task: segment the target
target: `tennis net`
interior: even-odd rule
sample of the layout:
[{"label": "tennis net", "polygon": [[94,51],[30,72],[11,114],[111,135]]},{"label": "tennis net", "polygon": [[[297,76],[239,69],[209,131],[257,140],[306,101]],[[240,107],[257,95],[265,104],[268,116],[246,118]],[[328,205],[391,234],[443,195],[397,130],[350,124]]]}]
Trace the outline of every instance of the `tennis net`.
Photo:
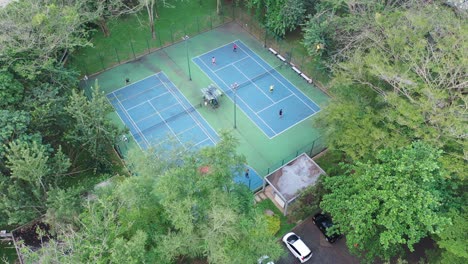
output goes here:
[{"label": "tennis net", "polygon": [[184,107],[184,110],[173,114],[167,118],[162,120],[161,122],[157,123],[154,125],[141,131],[141,134],[145,135],[152,132],[152,131],[156,130],[162,126],[170,122],[171,121],[175,120],[184,115],[190,114],[191,113],[195,111],[199,108],[203,106],[202,105],[201,103],[194,106],[187,108]]},{"label": "tennis net", "polygon": [[[254,83],[260,79],[269,76],[273,73],[276,72],[283,67],[284,63],[282,63],[274,67],[272,67],[268,70],[259,74],[259,75],[252,77],[254,78],[249,79],[246,81],[239,84],[237,84],[237,88],[235,89],[239,90],[239,89],[248,85]],[[233,88],[232,86],[231,88]]]}]

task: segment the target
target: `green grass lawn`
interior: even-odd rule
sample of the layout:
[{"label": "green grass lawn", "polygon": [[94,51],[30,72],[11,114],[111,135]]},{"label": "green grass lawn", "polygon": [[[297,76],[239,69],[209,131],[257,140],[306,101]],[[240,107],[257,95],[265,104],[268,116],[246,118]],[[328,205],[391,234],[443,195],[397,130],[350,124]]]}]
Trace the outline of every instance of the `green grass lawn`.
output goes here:
[{"label": "green grass lawn", "polygon": [[270,210],[274,212],[275,214],[276,215],[280,217],[281,222],[279,231],[275,234],[275,237],[280,238],[290,231],[295,225],[295,223],[289,223],[287,217],[283,215],[283,214],[273,203],[270,199],[266,199],[256,204],[256,206],[262,213],[266,210]]},{"label": "green grass lawn", "polygon": [[173,8],[164,8],[160,6],[157,9],[159,17],[155,22],[156,39],[152,39],[147,14],[145,10],[133,15],[124,16],[117,20],[113,20],[108,23],[111,34],[109,37],[105,37],[101,31],[96,31],[91,37],[92,47],[83,48],[73,53],[68,64],[80,70],[82,74],[91,74],[132,59],[138,56],[149,52],[152,50],[172,44],[180,41],[183,36],[187,35],[191,36],[211,29],[223,23],[230,18],[226,15],[233,14],[229,10],[230,7],[226,6],[225,15],[219,16],[216,13],[216,1],[180,1],[172,3],[175,7]]},{"label": "green grass lawn", "polygon": [[339,163],[344,161],[343,160],[343,152],[339,151],[327,150],[323,155],[315,159],[314,159],[321,168],[330,176],[339,175],[345,172],[340,166]]}]

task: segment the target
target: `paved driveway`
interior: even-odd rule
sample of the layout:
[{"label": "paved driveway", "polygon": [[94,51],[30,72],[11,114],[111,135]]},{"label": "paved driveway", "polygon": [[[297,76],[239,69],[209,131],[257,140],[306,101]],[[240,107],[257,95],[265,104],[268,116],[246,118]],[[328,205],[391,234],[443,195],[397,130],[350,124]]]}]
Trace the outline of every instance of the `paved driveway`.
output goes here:
[{"label": "paved driveway", "polygon": [[[306,263],[309,264],[357,264],[359,263],[358,259],[350,254],[345,243],[345,237],[332,244],[328,243],[318,229],[313,223],[311,218],[307,218],[304,222],[294,228],[292,231],[299,235],[306,245],[312,250],[313,254],[312,258]],[[300,262],[286,247],[282,241],[280,241],[287,252],[288,253],[275,263],[279,264],[296,264]]]}]

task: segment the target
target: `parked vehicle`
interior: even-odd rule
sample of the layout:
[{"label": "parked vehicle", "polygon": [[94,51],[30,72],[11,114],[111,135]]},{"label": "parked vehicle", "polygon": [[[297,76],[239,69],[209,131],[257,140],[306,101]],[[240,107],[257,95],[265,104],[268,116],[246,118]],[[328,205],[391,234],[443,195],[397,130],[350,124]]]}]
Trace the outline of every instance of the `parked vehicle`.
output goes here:
[{"label": "parked vehicle", "polygon": [[257,261],[258,264],[275,264],[270,258],[269,256],[265,255],[264,255],[260,257]]},{"label": "parked vehicle", "polygon": [[342,237],[342,235],[338,233],[328,234],[327,232],[333,225],[333,223],[330,217],[324,214],[320,213],[318,213],[312,218],[314,223],[320,230],[324,235],[326,240],[330,243],[334,243],[337,240]]},{"label": "parked vehicle", "polygon": [[311,258],[313,254],[312,252],[305,244],[301,239],[301,238],[294,233],[290,232],[283,237],[283,241],[294,256],[299,259],[301,263],[305,263],[307,261]]}]

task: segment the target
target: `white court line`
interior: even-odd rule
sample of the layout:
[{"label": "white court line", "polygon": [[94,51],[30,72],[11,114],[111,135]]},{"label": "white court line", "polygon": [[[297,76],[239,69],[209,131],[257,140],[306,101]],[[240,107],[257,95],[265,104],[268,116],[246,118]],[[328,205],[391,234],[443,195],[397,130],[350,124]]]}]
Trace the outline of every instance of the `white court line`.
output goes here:
[{"label": "white court line", "polygon": [[258,111],[257,113],[263,112],[265,110],[273,106],[274,106],[280,102],[285,100],[290,97],[295,96],[294,94],[291,94],[287,96],[278,101],[273,104],[271,104],[268,106]]},{"label": "white court line", "polygon": [[[126,127],[127,125],[122,118],[118,113],[116,110],[116,113],[119,118]],[[135,136],[134,137],[133,132],[132,134],[131,132],[132,136],[137,144],[142,151],[143,149],[140,145],[138,141],[136,141]],[[107,98],[107,99],[114,109],[115,109],[114,105],[110,102],[109,98]],[[116,96],[112,94],[113,96],[113,97],[117,99],[117,97]]]},{"label": "white court line", "polygon": [[[298,88],[293,84],[278,71],[275,71],[282,76],[284,80],[293,86],[294,86],[296,90],[307,98],[315,105],[320,109],[319,105],[316,103],[306,95]],[[275,77],[273,76],[276,79],[289,90],[290,90],[291,93],[295,94],[298,99],[303,102],[306,106],[312,110],[314,114],[315,113],[318,112],[313,109],[305,102],[298,96],[297,96],[295,92],[291,91],[286,85]],[[261,57],[256,54],[255,55],[263,62],[271,67],[268,62],[267,62],[261,58]],[[254,59],[251,55],[244,51],[246,54],[258,63],[259,61]],[[236,40],[238,41],[248,48],[252,51],[248,46],[241,41],[240,40]],[[265,67],[264,67],[259,63],[261,67],[265,69]],[[241,49],[241,47],[237,47],[240,49]]]},{"label": "white court line", "polygon": [[237,40],[236,39],[235,41],[228,43],[222,46],[219,46],[202,54],[201,54],[194,58],[192,60],[200,57],[207,54],[212,52],[218,49],[222,48],[226,46],[233,45]]},{"label": "white court line", "polygon": [[[176,134],[176,138],[177,137],[180,135],[181,135],[186,132],[194,128],[196,128],[200,126],[196,124],[197,125],[194,125],[188,128],[183,130]],[[169,141],[167,140],[165,140],[155,146],[158,146],[164,143],[165,142]],[[211,139],[209,137],[204,137],[206,138],[202,141],[210,140],[211,142]]]},{"label": "white court line", "polygon": [[[157,88],[157,87],[163,85],[161,84],[157,84],[159,85],[151,86],[149,87],[144,89],[144,90],[134,94],[133,93],[129,96],[124,96],[126,97],[122,100],[121,101],[129,100],[138,96],[146,92],[154,89]],[[114,93],[115,95],[115,92]]]},{"label": "white court line", "polygon": [[[258,117],[275,135],[276,133],[276,131],[271,128],[265,121],[265,120],[256,114],[256,113],[241,97],[237,97],[237,95],[234,95],[238,98],[246,105],[246,107],[250,109],[252,113]],[[221,78],[215,72],[211,71],[214,75],[224,83],[228,89],[229,90],[225,91],[227,94],[227,91],[231,91],[231,93],[235,93],[230,89],[229,88],[230,86]],[[246,115],[259,129],[263,131],[263,130],[255,121],[251,119],[247,113],[246,113],[242,107],[239,107]],[[209,68],[203,61],[204,60],[199,60],[204,64]],[[230,96],[231,101],[233,101],[233,100]],[[211,79],[211,78],[209,75],[208,77]],[[267,136],[270,138],[268,135]]]},{"label": "white court line", "polygon": [[[189,115],[199,126],[208,138],[212,141],[213,145],[216,145],[216,143],[214,139],[213,139],[205,128],[198,120],[195,116],[193,116],[191,112],[186,107],[177,95],[173,92],[171,88],[168,88],[171,86],[166,85],[166,83],[161,80],[159,76],[157,76],[159,80],[163,83],[168,90],[176,99],[182,106],[184,109]],[[165,76],[168,81],[175,87],[175,84],[171,82],[167,76]],[[180,93],[186,100],[190,105],[190,101],[181,93]],[[213,128],[212,130],[217,134],[215,130]],[[209,125],[206,121],[205,119],[205,122]]]},{"label": "white court line", "polygon": [[234,64],[241,61],[246,59],[250,57],[248,56],[247,56],[243,58],[230,63],[225,66],[224,66],[220,68],[218,68],[212,72],[216,72],[224,69],[232,65],[235,66]]},{"label": "white court line", "polygon": [[[162,112],[168,109],[177,105],[180,105],[176,103],[174,104],[162,109],[161,111],[157,111],[153,114],[146,116],[143,118],[137,121],[138,122],[140,122],[148,118],[152,117],[159,112]],[[150,103],[154,110],[155,108],[154,106],[151,102],[147,101],[144,103]]]},{"label": "white court line", "polygon": [[127,88],[127,87],[140,82],[153,76],[155,76],[159,73],[155,73],[155,74],[148,76],[142,79],[137,81],[138,82],[132,83],[131,83],[122,87],[111,92],[112,93],[116,92],[122,89]]},{"label": "white court line", "polygon": [[[120,106],[121,106],[124,113],[129,119],[130,123],[132,123],[134,127],[141,136],[143,140],[149,148],[149,144],[146,138],[139,128],[128,113],[125,108],[121,103],[119,99],[114,95],[115,98]],[[137,143],[139,142],[135,140]],[[125,125],[125,122],[124,123]],[[134,137],[135,139],[135,136]]]},{"label": "white court line", "polygon": [[162,96],[167,94],[169,92],[166,92],[157,96],[155,96],[149,99],[127,109],[129,111],[135,108],[140,106],[145,103],[149,101]]},{"label": "white court line", "polygon": [[[161,109],[161,111],[158,111],[154,108],[156,107],[150,102],[148,101],[146,102],[150,103],[153,109],[157,111],[155,112],[155,113],[145,117],[137,121],[138,122],[140,122],[148,118],[152,117],[157,114],[165,111],[175,106],[179,106],[180,105],[179,103],[175,103],[165,108]],[[168,118],[165,119],[171,119],[171,118],[179,114],[179,113],[176,114]],[[150,128],[154,126],[154,125],[150,127],[148,128]],[[145,128],[142,132],[146,130]],[[159,124],[154,124],[156,125],[160,124],[158,123]],[[162,116],[161,114],[160,116]],[[162,123],[161,121],[160,123]]]},{"label": "white court line", "polygon": [[258,87],[256,88],[265,95],[268,99],[274,103],[276,102],[266,94],[260,87],[243,73],[239,68],[234,65],[233,65],[238,71],[248,79],[251,84],[254,84],[255,87]]},{"label": "white court line", "polygon": [[164,119],[159,111],[157,111],[157,110],[151,102],[149,102],[150,104],[156,112],[160,117],[161,119],[163,121],[157,124],[163,123],[168,127],[172,134],[176,137],[180,144],[181,143],[183,145],[184,149],[186,149],[184,145],[177,136],[175,132],[173,130]]},{"label": "white court line", "polygon": [[208,140],[210,139],[208,138],[205,139],[199,142],[192,146],[195,147],[199,145]]}]

